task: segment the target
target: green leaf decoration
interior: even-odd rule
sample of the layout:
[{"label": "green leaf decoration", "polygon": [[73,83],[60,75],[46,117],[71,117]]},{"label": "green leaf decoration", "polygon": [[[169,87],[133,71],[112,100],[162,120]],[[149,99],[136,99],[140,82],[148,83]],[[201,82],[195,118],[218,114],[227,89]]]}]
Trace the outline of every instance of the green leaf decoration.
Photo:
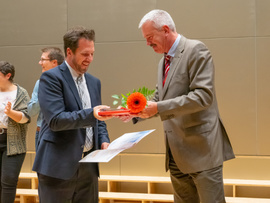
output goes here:
[{"label": "green leaf decoration", "polygon": [[126,101],[127,98],[128,97],[122,94],[120,95],[122,95],[122,99],[125,99]]},{"label": "green leaf decoration", "polygon": [[116,95],[112,95],[112,98],[116,99],[120,99],[120,96],[115,94]]},{"label": "green leaf decoration", "polygon": [[133,91],[132,92],[128,92],[128,93],[124,95],[125,94],[121,94],[120,96],[116,94],[112,95],[112,98],[116,99],[113,101],[113,105],[119,105],[119,101],[120,102],[122,107],[126,108],[127,107],[126,102],[127,102],[127,98],[133,93],[138,92],[144,95],[147,100],[151,100],[154,95],[155,89],[151,90],[147,88],[144,85],[144,87],[137,89],[139,90],[133,89]]}]

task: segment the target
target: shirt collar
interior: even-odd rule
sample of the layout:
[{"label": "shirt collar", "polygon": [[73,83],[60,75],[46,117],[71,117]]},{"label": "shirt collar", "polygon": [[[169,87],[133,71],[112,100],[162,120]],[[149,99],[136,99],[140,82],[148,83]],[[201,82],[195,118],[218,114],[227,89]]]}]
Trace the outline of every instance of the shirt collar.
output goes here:
[{"label": "shirt collar", "polygon": [[[69,62],[65,61],[66,64],[72,76],[72,77],[76,83],[76,81],[79,75],[68,63]],[[82,81],[86,80],[84,78],[84,73],[82,76]]]},{"label": "shirt collar", "polygon": [[181,36],[179,33],[174,43],[167,54],[168,55],[172,57],[176,56],[175,55],[176,49],[180,41],[181,37]]}]

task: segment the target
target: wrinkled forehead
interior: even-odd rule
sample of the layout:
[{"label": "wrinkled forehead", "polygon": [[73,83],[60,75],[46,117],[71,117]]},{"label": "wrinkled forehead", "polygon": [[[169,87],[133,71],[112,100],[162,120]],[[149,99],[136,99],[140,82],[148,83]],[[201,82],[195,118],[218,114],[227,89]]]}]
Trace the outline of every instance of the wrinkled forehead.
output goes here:
[{"label": "wrinkled forehead", "polygon": [[146,37],[150,35],[152,35],[158,30],[155,25],[153,21],[146,21],[142,26],[142,32],[144,37]]}]

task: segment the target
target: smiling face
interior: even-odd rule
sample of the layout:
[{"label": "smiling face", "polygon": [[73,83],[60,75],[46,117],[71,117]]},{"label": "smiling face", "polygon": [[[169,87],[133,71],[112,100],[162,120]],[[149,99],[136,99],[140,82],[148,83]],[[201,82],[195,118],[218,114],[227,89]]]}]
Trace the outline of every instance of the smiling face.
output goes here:
[{"label": "smiling face", "polygon": [[39,64],[40,64],[42,68],[42,72],[44,72],[53,68],[58,65],[57,62],[57,60],[50,60],[48,56],[50,54],[47,52],[43,52],[40,59]]},{"label": "smiling face", "polygon": [[13,80],[15,73],[15,69],[13,65],[5,61],[0,61],[0,91],[5,91],[10,87],[13,85]]},{"label": "smiling face", "polygon": [[94,41],[91,41],[84,38],[80,38],[78,42],[78,47],[75,51],[75,53],[74,54],[70,48],[67,48],[67,55],[66,59],[69,65],[79,74],[83,74],[87,71],[90,64],[93,60],[93,58],[95,50],[94,45]]},{"label": "smiling face", "polygon": [[0,82],[1,84],[6,82],[6,80],[7,82],[9,78],[8,75],[4,75],[1,71],[0,73]]},{"label": "smiling face", "polygon": [[162,53],[167,52],[166,48],[166,30],[164,30],[164,27],[161,29],[160,30],[155,27],[153,22],[152,21],[148,21],[144,23],[141,28],[142,30],[143,37],[146,39],[147,45],[152,47],[156,53]]},{"label": "smiling face", "polygon": [[12,84],[12,83],[9,79],[11,75],[11,73],[9,73],[5,75],[1,72],[0,73],[0,91],[2,91],[2,88],[6,86],[8,84]]}]

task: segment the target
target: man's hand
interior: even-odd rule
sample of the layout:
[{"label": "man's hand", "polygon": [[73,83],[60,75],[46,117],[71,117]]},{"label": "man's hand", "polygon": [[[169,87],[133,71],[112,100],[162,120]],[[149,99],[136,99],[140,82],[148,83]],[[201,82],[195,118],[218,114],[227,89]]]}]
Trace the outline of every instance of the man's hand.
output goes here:
[{"label": "man's hand", "polygon": [[136,113],[136,115],[128,114],[130,115],[123,115],[115,116],[115,117],[120,119],[121,120],[126,123],[130,121],[131,120],[133,119],[131,118],[138,117]]},{"label": "man's hand", "polygon": [[[113,117],[118,118],[121,120],[126,123],[130,121],[131,120],[133,119],[131,118],[137,117],[137,113],[136,115],[132,114],[127,114],[123,115],[118,115]],[[119,105],[117,109],[119,109],[124,108],[120,106]]]},{"label": "man's hand", "polygon": [[153,116],[158,113],[157,104],[156,102],[148,101],[147,103],[148,105],[144,110],[137,115],[137,117],[144,118],[148,118]]},{"label": "man's hand", "polygon": [[104,121],[112,118],[114,116],[100,116],[99,117],[98,112],[100,112],[101,109],[110,109],[110,107],[105,105],[98,105],[100,106],[95,106],[94,109],[94,114],[95,118],[101,121]]},{"label": "man's hand", "polygon": [[106,142],[103,142],[101,145],[101,149],[107,149],[108,148],[110,144]]}]

